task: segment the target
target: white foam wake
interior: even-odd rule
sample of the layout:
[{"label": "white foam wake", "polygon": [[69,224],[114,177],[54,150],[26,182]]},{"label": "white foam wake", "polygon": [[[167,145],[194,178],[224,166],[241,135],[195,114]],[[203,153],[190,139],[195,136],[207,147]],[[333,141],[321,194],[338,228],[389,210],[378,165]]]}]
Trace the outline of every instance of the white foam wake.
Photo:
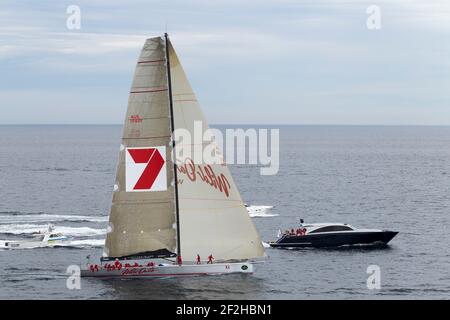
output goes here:
[{"label": "white foam wake", "polygon": [[26,214],[4,215],[0,215],[0,224],[23,223],[55,222],[68,221],[71,222],[108,222],[108,216],[95,216],[73,215],[65,215],[47,214],[43,213],[41,214]]},{"label": "white foam wake", "polygon": [[[70,247],[77,248],[98,247],[103,247],[105,242],[105,239],[88,239],[84,240],[74,240],[57,244],[56,247]],[[0,240],[0,250],[5,249],[18,249],[20,248],[14,248],[6,247],[5,244],[6,242],[10,242],[12,241],[4,240]],[[46,246],[44,245],[40,246],[36,245],[38,246],[28,247],[21,247],[20,249],[33,249],[42,248],[50,246],[50,245]]]},{"label": "white foam wake", "polygon": [[[19,235],[24,234],[32,234],[45,231],[49,228],[47,224],[4,224],[0,226],[0,233],[7,234]],[[102,235],[107,233],[106,229],[96,229],[88,227],[75,227],[59,226],[55,226],[55,232],[63,234],[67,236],[93,236]]]},{"label": "white foam wake", "polygon": [[262,244],[264,248],[270,248],[270,247],[269,243],[262,241]]},{"label": "white foam wake", "polygon": [[269,213],[273,207],[273,206],[253,205],[251,205],[246,207],[250,217],[271,217],[278,216],[278,214],[275,214]]},{"label": "white foam wake", "polygon": [[266,211],[270,210],[274,208],[273,206],[257,205],[249,205],[246,207],[248,211]]},{"label": "white foam wake", "polygon": [[61,245],[61,246],[80,247],[103,247],[105,243],[105,239],[88,239],[84,240],[73,240],[69,242],[66,244]]}]

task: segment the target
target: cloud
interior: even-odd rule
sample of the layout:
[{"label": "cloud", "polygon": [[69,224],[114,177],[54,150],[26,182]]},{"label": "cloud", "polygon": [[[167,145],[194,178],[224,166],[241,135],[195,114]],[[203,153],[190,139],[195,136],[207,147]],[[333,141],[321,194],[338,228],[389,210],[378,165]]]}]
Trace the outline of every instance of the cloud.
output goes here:
[{"label": "cloud", "polygon": [[[205,111],[213,122],[231,121],[237,112],[244,123],[256,119],[262,123],[276,120],[321,123],[341,121],[347,116],[355,121],[367,121],[360,106],[365,106],[367,115],[376,113],[378,121],[385,114],[386,122],[403,111],[404,119],[408,119],[408,110],[422,111],[427,118],[442,122],[442,108],[449,105],[450,98],[445,89],[450,76],[449,45],[444,40],[450,29],[450,1],[377,1],[382,13],[382,30],[370,31],[366,29],[367,7],[372,1],[225,0],[163,1],[131,1],[105,0],[92,1],[78,0],[82,14],[82,30],[66,30],[66,9],[68,2],[40,1],[3,1],[0,16],[0,67],[7,76],[0,79],[2,104],[1,119],[15,119],[19,112],[32,115],[37,104],[53,122],[105,120],[122,123],[121,113],[112,112],[111,119],[106,107],[125,108],[129,85],[138,54],[146,37],[161,35],[167,22],[171,38],[196,91],[205,105]],[[46,121],[45,117],[37,116],[36,121]],[[344,113],[334,112],[334,106]],[[59,101],[69,101],[62,106]]]},{"label": "cloud", "polygon": [[[52,124],[56,123],[75,124],[85,123],[102,124],[121,123],[117,120],[124,117],[128,92],[128,87],[112,92],[108,86],[100,86],[93,88],[62,89],[54,90],[48,89],[44,90],[30,89],[0,90],[0,110],[2,114],[0,123],[16,124],[29,123]],[[80,97],[87,97],[87,99],[80,100]],[[108,96],[111,100],[104,99]]]},{"label": "cloud", "polygon": [[[382,3],[382,12],[392,18],[392,23],[399,27],[418,29],[423,27],[430,28],[435,31],[448,33],[450,30],[450,2],[443,0],[433,0],[427,1],[413,0],[405,1],[397,0],[395,1],[386,1]],[[386,5],[387,10],[383,9]]]}]

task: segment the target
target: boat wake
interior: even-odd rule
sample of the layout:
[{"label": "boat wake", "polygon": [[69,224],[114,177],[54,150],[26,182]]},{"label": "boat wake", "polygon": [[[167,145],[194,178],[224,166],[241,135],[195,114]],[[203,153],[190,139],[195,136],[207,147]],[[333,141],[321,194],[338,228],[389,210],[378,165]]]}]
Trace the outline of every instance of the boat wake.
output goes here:
[{"label": "boat wake", "polygon": [[[0,234],[21,235],[30,235],[35,234],[47,229],[47,224],[0,224]],[[77,227],[59,226],[55,226],[55,232],[63,234],[67,236],[83,237],[103,235],[107,233],[107,229],[98,229],[87,227]]]},{"label": "boat wake", "polygon": [[57,247],[66,247],[71,248],[69,247],[78,248],[82,248],[99,247],[103,247],[105,243],[105,239],[87,239],[83,240],[72,240],[70,243],[57,245]]},{"label": "boat wake", "polygon": [[257,212],[255,213],[250,213],[249,216],[253,218],[254,217],[258,217],[262,218],[267,217],[272,217],[279,216],[279,214],[275,214],[262,212]]},{"label": "boat wake", "polygon": [[[29,249],[47,247],[51,246],[56,247],[78,248],[91,247],[100,247],[104,245],[104,237],[107,233],[106,226],[109,217],[104,216],[72,215],[63,215],[50,213],[40,212],[0,211],[0,235],[5,235],[4,240],[0,240],[0,249]],[[49,241],[46,237],[50,227],[54,238]]]},{"label": "boat wake", "polygon": [[4,224],[8,224],[29,223],[33,223],[46,222],[44,223],[53,222],[108,222],[108,216],[95,216],[73,215],[63,215],[40,213],[28,213],[24,214],[16,213],[10,213],[8,214],[0,214],[0,225]]},{"label": "boat wake", "polygon": [[279,215],[277,214],[270,213],[273,208],[273,206],[255,205],[246,205],[246,208],[248,212],[250,217],[274,217]]},{"label": "boat wake", "polygon": [[[65,243],[61,243],[56,245],[53,245],[53,247],[57,248],[59,247],[71,249],[70,248],[76,249],[83,248],[88,248],[103,247],[105,242],[105,239],[85,239],[83,240],[73,240],[69,242]],[[5,244],[6,243],[11,241],[4,240],[0,240],[0,250],[10,250],[11,248],[6,247]],[[36,246],[34,247],[29,247],[21,248],[21,250],[31,249],[44,248],[48,246]]]},{"label": "boat wake", "polygon": [[262,241],[262,244],[264,248],[271,248],[270,244],[266,242]]}]

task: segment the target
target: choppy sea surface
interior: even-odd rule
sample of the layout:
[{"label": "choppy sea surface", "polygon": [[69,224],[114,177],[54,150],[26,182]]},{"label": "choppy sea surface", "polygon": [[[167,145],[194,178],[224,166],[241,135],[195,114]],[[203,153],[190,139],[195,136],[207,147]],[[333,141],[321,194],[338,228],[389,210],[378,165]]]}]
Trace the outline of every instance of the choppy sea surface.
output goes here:
[{"label": "choppy sea surface", "polygon": [[[280,168],[277,175],[261,177],[258,166],[232,165],[231,171],[245,201],[250,204],[275,206],[270,217],[252,217],[263,241],[275,240],[278,229],[295,226],[300,216],[308,222],[344,222],[359,227],[389,229],[401,231],[388,248],[360,248],[284,250],[266,248],[268,258],[254,275],[236,275],[197,277],[180,279],[114,280],[82,279],[80,290],[68,290],[66,268],[72,264],[80,264],[88,254],[100,256],[105,235],[122,126],[0,126],[0,240],[26,238],[52,221],[58,230],[74,237],[74,246],[67,247],[13,250],[0,250],[0,299],[335,299],[449,299],[450,293],[450,127],[340,126],[280,126]],[[369,290],[366,284],[368,265],[379,265],[381,273],[381,289]]]}]

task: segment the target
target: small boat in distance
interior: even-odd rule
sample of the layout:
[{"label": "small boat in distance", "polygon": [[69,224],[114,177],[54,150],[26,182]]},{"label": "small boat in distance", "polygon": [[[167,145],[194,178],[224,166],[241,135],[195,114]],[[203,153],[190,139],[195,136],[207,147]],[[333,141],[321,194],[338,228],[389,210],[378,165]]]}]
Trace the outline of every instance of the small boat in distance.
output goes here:
[{"label": "small boat in distance", "polygon": [[270,216],[277,216],[274,214],[270,214],[270,213],[273,208],[273,206],[258,205],[254,205],[244,204],[248,212],[250,217]]},{"label": "small boat in distance", "polygon": [[277,240],[269,243],[270,247],[285,248],[298,248],[313,247],[317,248],[324,247],[334,247],[360,245],[386,245],[399,233],[395,231],[391,231],[375,229],[358,229],[348,224],[338,223],[320,223],[304,224],[301,218],[300,228],[288,230],[283,233],[279,231]]},{"label": "small boat in distance", "polygon": [[66,245],[72,241],[72,237],[66,236],[61,233],[54,232],[54,225],[49,224],[47,230],[38,233],[34,235],[33,239],[27,240],[6,240],[0,241],[0,249],[29,249],[47,247],[55,246],[60,245]]}]

